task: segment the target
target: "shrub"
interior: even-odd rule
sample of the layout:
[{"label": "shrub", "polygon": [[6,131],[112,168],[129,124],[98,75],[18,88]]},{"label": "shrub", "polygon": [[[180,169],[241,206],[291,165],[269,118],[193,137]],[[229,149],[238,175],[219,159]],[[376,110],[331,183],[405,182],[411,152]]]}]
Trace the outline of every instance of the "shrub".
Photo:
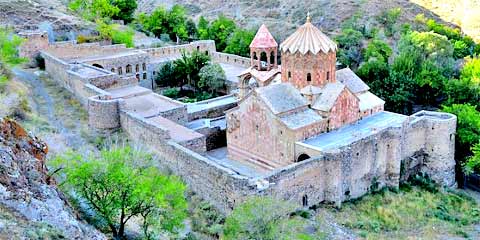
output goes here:
[{"label": "shrub", "polygon": [[392,36],[395,30],[395,26],[402,12],[401,8],[394,8],[382,13],[382,14],[377,17],[378,21],[385,26],[385,32],[387,36]]},{"label": "shrub", "polygon": [[256,33],[255,31],[251,30],[236,29],[230,37],[228,38],[227,45],[224,52],[242,56],[247,57],[251,56],[250,55],[250,50],[249,46],[253,39]]},{"label": "shrub", "polygon": [[473,155],[467,158],[467,159],[464,165],[464,169],[466,174],[470,174],[475,173],[480,174],[480,142],[476,144],[471,148],[471,150]]},{"label": "shrub", "polygon": [[217,63],[212,63],[214,64],[209,64],[201,68],[199,72],[199,77],[200,79],[198,83],[198,87],[201,88],[208,90],[212,93],[213,93],[217,92],[223,88],[225,84],[226,76],[224,71],[222,67]]},{"label": "shrub", "polygon": [[335,39],[338,44],[339,49],[337,53],[338,60],[345,66],[350,66],[354,68],[360,64],[361,60],[361,46],[363,38],[363,34],[356,30],[350,28],[348,29],[342,29],[341,35],[338,35]]},{"label": "shrub", "polygon": [[217,50],[220,51],[224,51],[227,46],[227,42],[232,33],[237,29],[235,22],[231,19],[222,15],[219,16],[219,17],[210,24],[208,31],[208,35],[211,39],[215,41]]},{"label": "shrub", "polygon": [[463,58],[469,55],[470,55],[470,48],[464,41],[460,40],[453,40],[454,53],[454,57],[458,59]]},{"label": "shrub", "polygon": [[125,24],[130,23],[134,18],[133,16],[135,11],[137,7],[137,1],[135,0],[111,0],[111,4],[119,9],[119,11],[112,15],[112,18],[115,19],[119,20],[123,20]]},{"label": "shrub", "polygon": [[304,220],[298,217],[290,217],[290,214],[295,211],[295,206],[287,202],[265,197],[254,197],[247,200],[243,203],[235,208],[230,215],[226,218],[223,235],[224,239],[262,239],[266,240],[289,239],[301,239],[305,236],[301,232],[305,225]]},{"label": "shrub", "polygon": [[97,20],[97,30],[99,33],[101,38],[104,39],[108,39],[112,40],[112,43],[117,44],[124,44],[128,47],[134,47],[134,42],[133,40],[135,32],[132,29],[128,27],[124,27],[123,31],[118,24],[108,24],[104,22],[99,20],[98,22]]},{"label": "shrub", "polygon": [[456,149],[455,153],[457,162],[458,160],[459,166],[463,165],[467,157],[471,155],[471,149],[474,145],[480,141],[480,112],[476,110],[474,106],[467,104],[454,104],[450,106],[443,106],[442,111],[454,114],[458,117],[457,124]]},{"label": "shrub", "polygon": [[169,88],[164,90],[163,91],[163,95],[167,97],[174,98],[178,98],[179,96],[179,90],[176,88]]}]

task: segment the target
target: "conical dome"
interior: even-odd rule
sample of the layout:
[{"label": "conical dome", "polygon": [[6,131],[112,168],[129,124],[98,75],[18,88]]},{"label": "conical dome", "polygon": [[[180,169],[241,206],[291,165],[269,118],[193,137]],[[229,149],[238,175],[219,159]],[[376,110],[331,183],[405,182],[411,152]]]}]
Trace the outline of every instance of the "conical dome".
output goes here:
[{"label": "conical dome", "polygon": [[285,40],[280,46],[283,53],[288,51],[293,54],[293,53],[300,52],[301,54],[305,54],[309,52],[316,54],[321,51],[324,53],[328,53],[330,51],[337,51],[337,46],[333,41],[310,22],[310,16],[307,17],[307,22],[302,26],[294,33]]},{"label": "conical dome", "polygon": [[262,24],[250,45],[250,48],[273,48],[278,47],[278,44],[273,37],[267,28],[264,24]]}]

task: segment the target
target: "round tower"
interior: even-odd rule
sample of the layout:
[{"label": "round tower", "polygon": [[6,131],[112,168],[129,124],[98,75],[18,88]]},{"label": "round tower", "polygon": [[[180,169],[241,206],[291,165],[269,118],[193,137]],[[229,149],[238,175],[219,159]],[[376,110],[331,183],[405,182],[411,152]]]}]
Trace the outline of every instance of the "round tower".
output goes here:
[{"label": "round tower", "polygon": [[310,17],[308,14],[306,23],[284,41],[280,46],[282,53],[281,59],[282,61],[282,82],[289,82],[294,85],[298,90],[310,85],[322,88],[325,84],[335,82],[336,60],[336,53],[337,47],[334,42],[311,23]]},{"label": "round tower", "polygon": [[272,69],[277,67],[278,44],[273,37],[267,28],[264,24],[262,24],[250,45],[251,67],[256,69],[260,71],[268,71]]}]

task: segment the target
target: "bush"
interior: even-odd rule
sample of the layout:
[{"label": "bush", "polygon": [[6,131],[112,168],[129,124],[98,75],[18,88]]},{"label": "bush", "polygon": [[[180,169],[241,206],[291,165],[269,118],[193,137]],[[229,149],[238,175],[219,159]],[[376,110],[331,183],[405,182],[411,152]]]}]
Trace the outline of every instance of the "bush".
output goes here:
[{"label": "bush", "polygon": [[228,38],[227,45],[224,52],[242,56],[245,57],[250,57],[250,50],[249,46],[253,39],[256,33],[255,31],[251,30],[236,29],[231,36],[231,37]]},{"label": "bush", "polygon": [[304,220],[298,217],[290,217],[290,214],[295,211],[295,206],[287,202],[265,197],[254,197],[247,200],[243,203],[235,208],[227,218],[225,222],[223,239],[262,239],[266,240],[289,239],[302,239],[306,235],[301,233],[305,225]]},{"label": "bush", "polygon": [[168,62],[161,66],[155,79],[157,85],[164,87],[167,86],[176,86],[177,84],[175,70],[173,62]]},{"label": "bush", "polygon": [[170,88],[163,90],[163,93],[162,94],[167,97],[174,98],[178,98],[179,96],[179,90],[176,88]]},{"label": "bush", "polygon": [[393,8],[383,13],[377,17],[378,21],[385,26],[385,33],[387,36],[391,36],[394,34],[395,30],[395,26],[402,12],[402,8]]},{"label": "bush", "polygon": [[217,63],[212,63],[214,64],[209,64],[201,68],[199,72],[199,78],[198,87],[204,89],[209,90],[212,94],[217,92],[224,88],[226,77],[225,73],[222,67]]},{"label": "bush", "polygon": [[119,25],[117,24],[108,24],[103,21],[98,20],[100,21],[97,21],[97,30],[100,34],[100,38],[104,39],[108,39],[112,40],[112,43],[117,44],[125,44],[128,48],[134,47],[134,42],[133,40],[135,32],[130,28],[126,26],[124,30],[121,30]]},{"label": "bush", "polygon": [[480,174],[480,140],[479,138],[479,143],[475,144],[471,149],[473,155],[467,158],[467,159],[464,165],[464,170],[467,175],[473,173]]},{"label": "bush", "polygon": [[125,24],[130,23],[134,18],[133,16],[135,11],[137,7],[137,1],[135,0],[111,0],[111,4],[119,9],[119,11],[112,16],[113,19],[122,20],[123,20]]},{"label": "bush", "polygon": [[467,157],[472,155],[472,147],[480,141],[480,112],[476,110],[474,106],[467,104],[454,104],[450,106],[443,106],[442,111],[454,114],[457,116],[457,127],[456,146],[455,157],[459,166],[463,165]]},{"label": "bush", "polygon": [[360,64],[361,60],[361,47],[363,39],[363,34],[356,30],[349,28],[347,29],[342,29],[342,33],[335,38],[335,39],[338,44],[339,49],[337,53],[337,57],[339,62],[346,66],[350,66],[354,68]]},{"label": "bush", "polygon": [[468,103],[476,107],[480,110],[480,58],[467,58],[464,66],[460,74],[460,80],[453,79],[447,82],[446,87],[446,93],[447,97],[446,104],[450,105],[455,103],[460,104]]},{"label": "bush", "polygon": [[469,55],[470,55],[470,48],[464,41],[460,40],[453,40],[454,53],[454,57],[458,59],[463,58]]}]

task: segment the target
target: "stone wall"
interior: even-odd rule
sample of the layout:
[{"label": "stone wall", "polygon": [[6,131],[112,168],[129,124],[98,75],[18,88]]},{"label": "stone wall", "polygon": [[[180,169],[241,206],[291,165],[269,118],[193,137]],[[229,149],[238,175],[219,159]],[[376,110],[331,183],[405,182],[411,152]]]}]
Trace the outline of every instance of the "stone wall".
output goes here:
[{"label": "stone wall", "polygon": [[[205,108],[199,111],[189,111],[188,114],[188,121],[193,121],[198,119],[207,118],[215,118],[220,117],[225,115],[225,111],[226,111],[233,108],[237,106],[237,102],[232,102],[234,103],[220,104],[209,108]],[[206,105],[211,102],[217,101],[225,98],[229,98],[233,95],[225,95],[227,96],[223,96],[194,103],[192,103],[192,105],[196,104],[199,105]]]},{"label": "stone wall", "polygon": [[196,41],[188,44],[168,46],[164,47],[157,48],[153,48],[141,49],[148,54],[153,58],[161,58],[165,57],[178,56],[182,54],[182,52],[190,53],[195,50],[205,53],[209,55],[216,52],[215,43],[213,40],[204,40],[200,41]]},{"label": "stone wall", "polygon": [[117,99],[113,100],[108,96],[96,96],[88,98],[88,108],[89,122],[89,126],[98,129],[105,130],[112,129],[116,129],[120,127],[119,105],[122,104],[123,99]]},{"label": "stone wall", "polygon": [[251,67],[250,66],[250,59],[245,57],[242,57],[237,55],[225,53],[218,52],[214,52],[212,55],[212,60],[215,62],[219,63],[223,63],[240,66],[247,68]]},{"label": "stone wall", "polygon": [[193,190],[199,195],[222,211],[227,212],[231,210],[238,199],[242,199],[255,193],[255,186],[250,186],[248,178],[240,176],[231,170],[223,167],[205,157],[178,143],[173,142],[169,137],[169,131],[161,126],[138,115],[124,110],[120,110],[120,116],[122,129],[126,132],[133,141],[146,145],[159,156],[162,165],[172,170],[175,174],[180,176],[188,185]]},{"label": "stone wall", "polygon": [[68,41],[64,42],[57,42],[53,44],[50,44],[49,48],[46,51],[50,54],[62,59],[72,59],[79,58],[87,56],[102,55],[113,54],[117,54],[122,51],[129,51],[125,44],[121,44],[111,45],[104,46],[99,43],[89,43],[77,44],[76,41]]},{"label": "stone wall", "polygon": [[41,51],[47,49],[49,46],[49,41],[47,32],[43,31],[31,31],[27,32],[19,32],[19,36],[26,39],[27,41],[23,43],[19,49],[19,56],[30,59],[28,65],[32,67],[36,67],[37,63],[36,64],[36,59],[39,55]]}]

